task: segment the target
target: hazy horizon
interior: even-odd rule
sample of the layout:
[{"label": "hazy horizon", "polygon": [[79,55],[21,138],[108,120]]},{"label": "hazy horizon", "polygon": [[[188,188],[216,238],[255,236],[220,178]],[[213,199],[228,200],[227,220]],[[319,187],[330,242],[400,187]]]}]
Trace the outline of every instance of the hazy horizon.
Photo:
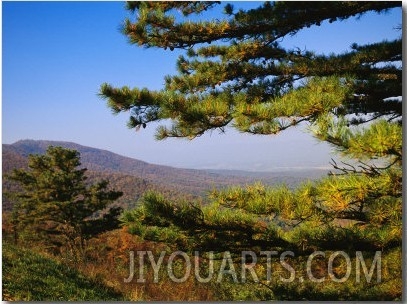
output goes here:
[{"label": "hazy horizon", "polygon": [[[183,168],[243,170],[250,171],[267,171],[279,168],[328,168],[331,158],[339,159],[327,143],[319,142],[301,127],[292,128],[274,136],[258,136],[243,134],[228,128],[226,134],[209,133],[191,141],[172,139],[157,142],[154,138],[156,124],[149,125],[138,132],[126,128],[127,115],[112,115],[105,103],[97,94],[101,84],[107,82],[117,86],[123,85],[162,89],[165,75],[176,73],[176,59],[181,51],[168,52],[154,49],[144,49],[128,44],[125,36],[120,33],[119,26],[128,14],[122,2],[2,2],[3,28],[2,142],[8,144],[24,139],[68,141],[105,150],[151,163]],[[284,45],[328,54],[349,51],[352,43],[361,44],[396,38],[401,34],[393,28],[401,23],[401,9],[392,9],[386,14],[367,13],[358,20],[354,18],[331,24],[325,22],[319,27],[311,27],[284,41]],[[256,2],[234,2],[235,6],[241,5],[247,7],[256,6]]]},{"label": "hazy horizon", "polygon": [[244,166],[240,169],[236,169],[233,165],[229,167],[224,166],[224,164],[220,163],[217,165],[213,163],[212,164],[208,163],[207,166],[204,162],[199,166],[192,167],[184,166],[186,165],[181,163],[179,166],[175,165],[170,165],[150,162],[130,156],[115,152],[108,149],[95,147],[70,141],[59,140],[28,139],[21,139],[11,143],[2,143],[4,144],[11,145],[26,141],[40,141],[54,143],[61,143],[73,144],[81,146],[88,148],[97,149],[110,152],[124,157],[127,157],[144,162],[155,165],[161,165],[173,167],[177,168],[190,169],[204,170],[223,171],[240,171],[258,173],[282,172],[293,171],[321,170],[325,170],[324,171],[332,169],[332,165],[322,166],[289,166],[263,167],[259,168],[259,166]]}]

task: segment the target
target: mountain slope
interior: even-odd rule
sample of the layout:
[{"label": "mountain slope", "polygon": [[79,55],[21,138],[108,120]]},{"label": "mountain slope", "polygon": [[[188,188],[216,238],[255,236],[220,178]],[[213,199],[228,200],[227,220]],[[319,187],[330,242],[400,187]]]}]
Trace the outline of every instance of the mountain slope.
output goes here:
[{"label": "mountain slope", "polygon": [[[150,164],[146,162],[119,155],[109,151],[89,147],[70,142],[34,140],[22,140],[12,144],[3,144],[3,176],[15,168],[22,168],[27,166],[27,158],[29,154],[43,154],[50,145],[74,149],[80,152],[82,166],[87,168],[90,182],[103,178],[109,180],[112,187],[123,192],[123,197],[117,202],[124,207],[131,207],[146,190],[157,190],[173,197],[185,195],[189,198],[203,197],[210,189],[221,188],[233,185],[243,185],[252,183],[258,180],[270,185],[284,182],[293,188],[306,178],[314,179],[326,173],[322,170],[278,172],[264,172],[260,173],[239,171],[181,169],[168,166]],[[3,189],[13,189],[14,185],[3,178]],[[3,209],[10,209],[10,203],[3,194]]]},{"label": "mountain slope", "polygon": [[190,199],[204,196],[209,189],[223,187],[232,184],[240,184],[249,183],[250,179],[242,177],[234,178],[226,178],[218,174],[210,173],[204,171],[174,168],[166,166],[154,165],[149,163],[123,156],[104,150],[83,146],[76,143],[57,141],[27,140],[23,140],[12,144],[3,144],[2,159],[3,166],[3,210],[8,211],[12,209],[12,202],[5,196],[4,192],[18,190],[17,186],[12,182],[8,181],[4,176],[16,168],[26,168],[28,163],[28,154],[44,154],[50,145],[74,149],[80,152],[82,166],[88,169],[87,174],[90,183],[103,179],[109,180],[111,187],[123,192],[123,196],[117,201],[117,205],[127,208],[132,207],[146,190],[156,190],[170,197],[183,197]]},{"label": "mountain slope", "polygon": [[70,142],[52,141],[22,140],[10,145],[3,144],[3,154],[13,152],[21,156],[26,157],[30,154],[43,154],[49,145],[60,146],[67,148],[78,150],[80,152],[82,165],[92,171],[105,172],[109,173],[114,172],[135,176],[159,184],[163,184],[178,187],[185,187],[189,190],[195,193],[201,193],[203,190],[213,186],[225,186],[234,183],[244,183],[249,182],[253,179],[240,176],[235,176],[231,175],[226,178],[220,174],[207,172],[203,170],[186,169],[182,169],[159,165],[155,165],[142,161],[123,156],[104,150],[84,146]]}]

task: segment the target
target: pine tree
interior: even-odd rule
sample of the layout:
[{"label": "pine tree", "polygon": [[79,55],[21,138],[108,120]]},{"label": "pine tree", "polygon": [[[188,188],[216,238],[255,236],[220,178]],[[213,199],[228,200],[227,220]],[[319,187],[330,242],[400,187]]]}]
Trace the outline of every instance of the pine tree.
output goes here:
[{"label": "pine tree", "polygon": [[307,123],[315,137],[332,145],[341,155],[351,158],[352,162],[339,164],[332,159],[333,171],[330,175],[314,183],[306,183],[292,191],[285,186],[270,188],[260,184],[212,192],[209,206],[201,206],[185,202],[172,202],[153,192],[144,196],[142,206],[124,214],[123,220],[132,232],[149,239],[176,243],[178,249],[228,251],[277,249],[290,250],[306,254],[313,250],[364,250],[372,252],[376,250],[395,250],[401,253],[402,226],[402,38],[360,45],[356,41],[348,52],[327,55],[308,50],[284,48],[281,44],[282,38],[295,34],[306,28],[362,16],[368,12],[383,13],[390,9],[400,7],[402,2],[347,1],[325,2],[278,2],[267,2],[251,10],[236,10],[230,3],[224,6],[225,19],[193,21],[189,17],[211,9],[220,3],[212,2],[129,2],[126,7],[136,15],[135,20],[126,19],[123,30],[130,43],[147,48],[178,49],[186,51],[177,61],[178,75],[165,77],[165,88],[157,91],[126,87],[117,88],[106,83],[101,86],[100,94],[115,113],[130,112],[128,127],[138,129],[154,121],[166,120],[171,126],[159,126],[155,138],[160,139],[171,137],[192,139],[212,130],[224,131],[226,127],[232,127],[242,132],[266,135],[275,134],[302,123]]},{"label": "pine tree", "polygon": [[118,208],[110,208],[103,217],[95,218],[95,212],[105,209],[108,205],[121,196],[121,192],[108,190],[108,181],[102,181],[88,186],[86,180],[86,168],[81,168],[79,151],[58,147],[50,146],[44,155],[30,155],[28,163],[29,170],[23,169],[16,169],[7,177],[21,185],[21,191],[9,194],[16,200],[13,210],[13,219],[16,231],[27,236],[30,240],[35,239],[42,241],[53,248],[65,245],[76,254],[83,254],[85,240],[100,232],[114,224],[119,213]]},{"label": "pine tree", "polygon": [[[383,12],[391,8],[400,6],[402,2],[274,2],[268,2],[254,10],[233,12],[231,5],[224,7],[229,17],[221,21],[177,22],[173,12],[179,10],[186,16],[214,7],[215,2],[129,2],[128,9],[137,11],[135,23],[126,19],[123,30],[131,43],[146,47],[186,49],[186,56],[180,56],[177,62],[179,75],[166,77],[165,89],[158,91],[127,87],[117,88],[105,83],[101,88],[101,95],[108,100],[109,107],[115,112],[130,112],[129,128],[139,128],[154,120],[170,119],[174,124],[170,127],[159,127],[156,138],[179,137],[194,138],[209,130],[223,129],[229,124],[241,131],[257,134],[273,134],[304,121],[314,122],[320,117],[334,112],[335,116],[356,113],[374,113],[372,119],[388,115],[395,119],[401,115],[401,103],[383,98],[401,96],[401,38],[393,41],[385,41],[364,45],[353,44],[351,52],[327,55],[300,49],[284,49],[279,42],[283,37],[295,34],[303,28],[320,25],[323,21],[334,22],[354,16],[360,16],[369,11]],[[349,122],[359,126],[369,118],[360,117]]]}]

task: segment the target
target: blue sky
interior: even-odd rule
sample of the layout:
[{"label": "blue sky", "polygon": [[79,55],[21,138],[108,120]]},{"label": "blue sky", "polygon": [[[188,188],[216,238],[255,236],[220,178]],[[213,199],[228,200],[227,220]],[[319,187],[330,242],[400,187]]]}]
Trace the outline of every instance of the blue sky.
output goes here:
[{"label": "blue sky", "polygon": [[[12,143],[22,139],[38,139],[70,141],[89,146],[108,150],[152,163],[191,168],[211,168],[257,170],[261,171],[288,168],[329,167],[330,158],[335,156],[327,144],[319,142],[301,128],[288,130],[276,136],[257,136],[240,134],[231,129],[223,136],[214,131],[192,141],[175,139],[160,141],[154,139],[155,125],[138,132],[126,128],[128,116],[124,114],[114,116],[97,95],[100,86],[104,81],[117,86],[127,85],[155,89],[162,88],[165,75],[175,74],[175,62],[180,52],[138,48],[127,43],[127,38],[119,32],[120,24],[128,14],[122,2],[2,2],[2,143]],[[301,32],[291,39],[285,39],[284,44],[326,53],[347,51],[353,42],[360,44],[398,38],[402,33],[393,29],[401,24],[401,8],[382,15],[370,13],[358,20],[354,19],[332,24],[323,23],[321,27],[313,27]],[[248,2],[242,4],[248,7],[256,4]]]}]

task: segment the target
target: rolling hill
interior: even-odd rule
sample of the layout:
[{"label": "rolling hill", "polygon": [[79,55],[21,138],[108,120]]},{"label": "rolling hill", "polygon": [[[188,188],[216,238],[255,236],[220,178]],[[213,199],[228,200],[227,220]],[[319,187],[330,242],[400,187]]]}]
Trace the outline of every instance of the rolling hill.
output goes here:
[{"label": "rolling hill", "polygon": [[[82,166],[87,168],[90,181],[103,178],[108,179],[113,187],[124,192],[124,196],[120,200],[121,205],[132,206],[144,191],[151,189],[159,190],[172,196],[185,195],[190,198],[202,197],[210,190],[214,188],[221,188],[233,185],[244,185],[259,180],[266,184],[272,184],[285,183],[293,187],[297,185],[306,178],[314,179],[323,175],[328,171],[320,170],[273,172],[260,172],[262,173],[239,171],[183,169],[160,165],[151,164],[143,161],[119,155],[109,151],[89,147],[70,142],[35,140],[22,140],[15,143],[2,145],[3,176],[15,168],[22,168],[27,166],[27,157],[31,154],[43,154],[50,145],[79,150],[81,157]],[[3,190],[13,186],[7,180],[3,179]],[[3,208],[9,209],[9,203],[3,195]]]}]

